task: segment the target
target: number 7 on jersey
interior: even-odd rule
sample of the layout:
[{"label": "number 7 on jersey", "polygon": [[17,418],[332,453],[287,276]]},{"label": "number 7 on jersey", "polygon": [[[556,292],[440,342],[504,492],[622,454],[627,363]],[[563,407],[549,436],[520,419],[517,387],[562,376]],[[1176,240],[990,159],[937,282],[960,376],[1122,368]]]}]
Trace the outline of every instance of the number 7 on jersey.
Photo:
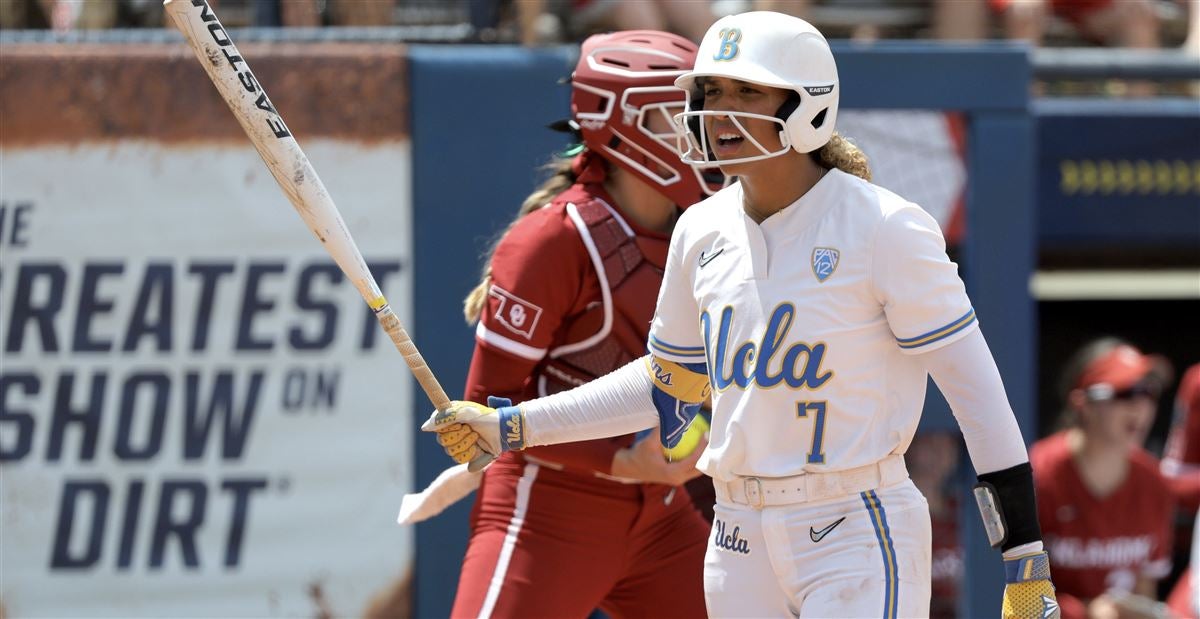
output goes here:
[{"label": "number 7 on jersey", "polygon": [[812,445],[807,457],[807,462],[814,464],[825,464],[825,456],[822,448],[824,427],[826,416],[826,401],[797,402],[797,417],[802,418],[807,418],[811,410],[814,414],[814,424]]}]

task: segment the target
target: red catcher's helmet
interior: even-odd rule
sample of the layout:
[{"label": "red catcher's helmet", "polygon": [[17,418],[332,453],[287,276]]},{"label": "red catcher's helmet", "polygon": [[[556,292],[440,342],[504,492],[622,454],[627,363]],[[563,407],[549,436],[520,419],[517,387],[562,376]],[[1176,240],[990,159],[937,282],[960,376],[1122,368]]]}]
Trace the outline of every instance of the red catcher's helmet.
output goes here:
[{"label": "red catcher's helmet", "polygon": [[571,115],[579,126],[585,146],[612,163],[636,175],[680,206],[687,207],[703,199],[723,186],[724,178],[716,168],[694,168],[681,161],[676,141],[678,128],[672,117],[684,110],[687,93],[674,85],[675,79],[693,69],[698,46],[680,35],[650,30],[637,30],[595,35],[583,41],[579,60],[572,75]]}]

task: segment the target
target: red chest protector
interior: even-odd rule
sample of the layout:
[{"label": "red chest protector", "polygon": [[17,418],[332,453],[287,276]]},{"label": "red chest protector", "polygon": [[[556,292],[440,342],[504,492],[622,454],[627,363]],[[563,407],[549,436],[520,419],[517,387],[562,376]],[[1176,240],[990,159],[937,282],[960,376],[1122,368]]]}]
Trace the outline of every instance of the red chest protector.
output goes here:
[{"label": "red chest protector", "polygon": [[565,318],[555,341],[544,360],[535,370],[537,395],[545,395],[578,386],[610,372],[645,354],[646,341],[665,267],[669,238],[639,234],[599,194],[598,188],[577,185],[556,197],[555,203],[564,203],[567,214],[578,230],[599,280],[601,295],[587,302],[582,312]]}]

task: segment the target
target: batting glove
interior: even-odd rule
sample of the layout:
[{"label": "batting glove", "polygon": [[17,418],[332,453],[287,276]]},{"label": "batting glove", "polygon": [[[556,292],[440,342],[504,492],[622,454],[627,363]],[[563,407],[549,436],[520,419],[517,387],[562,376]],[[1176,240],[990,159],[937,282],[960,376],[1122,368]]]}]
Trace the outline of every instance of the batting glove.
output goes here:
[{"label": "batting glove", "polygon": [[1043,551],[1010,559],[1005,561],[1006,583],[1002,605],[1002,618],[1007,619],[1059,619],[1060,611],[1055,595],[1055,591],[1050,579],[1049,559],[1047,553]]},{"label": "batting glove", "polygon": [[519,408],[511,405],[511,400],[489,396],[487,406],[470,401],[453,401],[445,410],[435,411],[422,426],[422,431],[437,432],[438,440],[447,454],[458,463],[472,462],[472,471],[481,468],[505,451],[525,449],[524,417]]}]

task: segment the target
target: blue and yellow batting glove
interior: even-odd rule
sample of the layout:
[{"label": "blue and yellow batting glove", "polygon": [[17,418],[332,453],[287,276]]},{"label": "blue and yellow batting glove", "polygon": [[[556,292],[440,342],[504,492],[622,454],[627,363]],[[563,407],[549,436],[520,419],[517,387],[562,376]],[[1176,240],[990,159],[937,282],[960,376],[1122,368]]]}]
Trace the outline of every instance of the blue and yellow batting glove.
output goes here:
[{"label": "blue and yellow batting glove", "polygon": [[1053,585],[1050,579],[1050,567],[1048,554],[1044,551],[1005,560],[1006,583],[1002,605],[1002,618],[1007,619],[1059,619],[1060,613]]}]

